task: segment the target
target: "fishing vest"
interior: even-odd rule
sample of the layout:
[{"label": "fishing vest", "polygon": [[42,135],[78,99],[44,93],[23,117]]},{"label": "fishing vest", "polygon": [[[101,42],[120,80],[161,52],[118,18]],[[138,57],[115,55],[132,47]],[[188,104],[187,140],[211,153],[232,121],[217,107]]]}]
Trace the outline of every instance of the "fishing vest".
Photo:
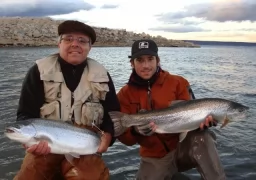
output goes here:
[{"label": "fishing vest", "polygon": [[[84,70],[79,83],[76,89],[73,93],[67,88],[58,60],[58,54],[54,54],[50,56],[36,61],[40,74],[40,78],[43,82],[44,86],[45,102],[40,109],[41,118],[58,120],[67,121],[75,121],[79,125],[86,125],[91,126],[93,122],[96,126],[101,124],[103,120],[104,111],[103,107],[100,102],[100,100],[105,100],[106,94],[109,90],[108,82],[109,80],[106,69],[100,64],[96,61],[90,58],[87,58],[87,65]],[[71,103],[73,99],[73,104],[71,107]]]}]

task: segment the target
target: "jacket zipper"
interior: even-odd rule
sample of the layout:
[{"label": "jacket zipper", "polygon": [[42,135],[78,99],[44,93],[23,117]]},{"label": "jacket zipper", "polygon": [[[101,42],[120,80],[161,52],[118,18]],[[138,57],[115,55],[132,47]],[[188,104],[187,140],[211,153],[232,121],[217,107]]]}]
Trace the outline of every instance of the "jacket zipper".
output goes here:
[{"label": "jacket zipper", "polygon": [[[148,104],[151,110],[153,110],[152,98],[151,93],[150,81],[148,81],[148,88],[147,92],[148,96]],[[168,147],[164,141],[158,137],[158,136],[156,133],[157,138],[161,141],[163,145],[165,150],[167,151],[165,152],[170,152],[170,151]]]},{"label": "jacket zipper", "polygon": [[148,88],[147,92],[148,98],[148,104],[151,110],[153,110],[152,101],[151,92],[150,81],[148,81]]}]

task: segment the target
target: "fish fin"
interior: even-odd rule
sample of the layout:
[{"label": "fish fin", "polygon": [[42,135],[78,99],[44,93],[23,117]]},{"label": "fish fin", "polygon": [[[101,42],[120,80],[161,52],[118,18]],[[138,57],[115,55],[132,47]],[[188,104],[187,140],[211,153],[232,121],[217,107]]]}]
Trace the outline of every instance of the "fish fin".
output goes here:
[{"label": "fish fin", "polygon": [[170,133],[166,131],[162,128],[157,127],[155,130],[155,132],[161,134],[168,133]]},{"label": "fish fin", "polygon": [[97,153],[93,153],[96,155],[102,157],[102,153],[101,153],[95,152]]},{"label": "fish fin", "polygon": [[171,101],[171,104],[170,102],[169,107],[173,106],[181,102],[184,102],[186,100],[174,100],[176,101]]},{"label": "fish fin", "polygon": [[50,137],[43,134],[38,134],[33,138],[37,141],[47,141],[49,143],[53,143],[52,139]]},{"label": "fish fin", "polygon": [[76,153],[69,153],[72,157],[79,158],[80,158],[80,155]]},{"label": "fish fin", "polygon": [[181,142],[186,138],[188,131],[186,131],[179,134],[179,142]]},{"label": "fish fin", "polygon": [[73,159],[75,157],[69,154],[65,154],[65,157],[68,162],[72,165],[74,166]]},{"label": "fish fin", "polygon": [[138,113],[144,113],[148,111],[149,110],[143,109],[141,109],[141,111],[140,109]]},{"label": "fish fin", "polygon": [[229,122],[229,119],[227,117],[227,115],[226,115],[224,120],[223,123],[220,128],[222,128],[226,126]]},{"label": "fish fin", "polygon": [[127,128],[122,125],[122,123],[121,118],[125,115],[121,112],[117,111],[113,111],[109,112],[110,117],[114,125],[114,136],[116,137],[124,133]]}]

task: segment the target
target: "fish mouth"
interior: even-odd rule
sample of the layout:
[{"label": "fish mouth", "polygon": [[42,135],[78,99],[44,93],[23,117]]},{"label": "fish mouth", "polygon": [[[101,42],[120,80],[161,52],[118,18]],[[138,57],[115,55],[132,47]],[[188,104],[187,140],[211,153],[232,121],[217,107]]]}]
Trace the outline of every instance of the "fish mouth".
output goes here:
[{"label": "fish mouth", "polygon": [[247,112],[250,108],[248,106],[244,106],[240,108],[238,108],[238,112],[242,113]]},{"label": "fish mouth", "polygon": [[5,128],[5,133],[10,133],[8,134],[12,133],[16,133],[17,131],[17,129],[12,127],[9,127]]},{"label": "fish mouth", "polygon": [[15,131],[11,129],[5,129],[5,132],[8,133],[14,133]]},{"label": "fish mouth", "polygon": [[6,128],[5,129],[5,133],[4,131],[5,136],[12,140],[15,140],[19,142],[23,142],[23,143],[27,142],[27,139],[31,138],[29,137],[25,134],[24,134],[20,131],[21,130],[14,127],[8,127]]}]

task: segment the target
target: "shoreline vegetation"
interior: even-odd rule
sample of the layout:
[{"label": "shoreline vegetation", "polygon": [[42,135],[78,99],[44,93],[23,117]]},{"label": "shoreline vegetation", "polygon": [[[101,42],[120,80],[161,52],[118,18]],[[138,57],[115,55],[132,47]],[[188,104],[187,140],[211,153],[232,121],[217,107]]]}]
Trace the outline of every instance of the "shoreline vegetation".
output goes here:
[{"label": "shoreline vegetation", "polygon": [[[1,24],[0,33],[0,47],[56,47],[58,37],[57,32],[57,28],[60,23],[65,20],[55,20],[48,17],[0,17],[0,26]],[[159,47],[185,47],[198,48],[201,46],[191,42],[187,42],[180,40],[167,39],[161,36],[152,36],[143,32],[144,33],[136,33],[122,29],[113,29],[102,27],[92,27],[95,29],[97,36],[97,40],[93,46],[98,47],[130,47],[135,40],[140,39],[152,39],[157,43]]]}]

